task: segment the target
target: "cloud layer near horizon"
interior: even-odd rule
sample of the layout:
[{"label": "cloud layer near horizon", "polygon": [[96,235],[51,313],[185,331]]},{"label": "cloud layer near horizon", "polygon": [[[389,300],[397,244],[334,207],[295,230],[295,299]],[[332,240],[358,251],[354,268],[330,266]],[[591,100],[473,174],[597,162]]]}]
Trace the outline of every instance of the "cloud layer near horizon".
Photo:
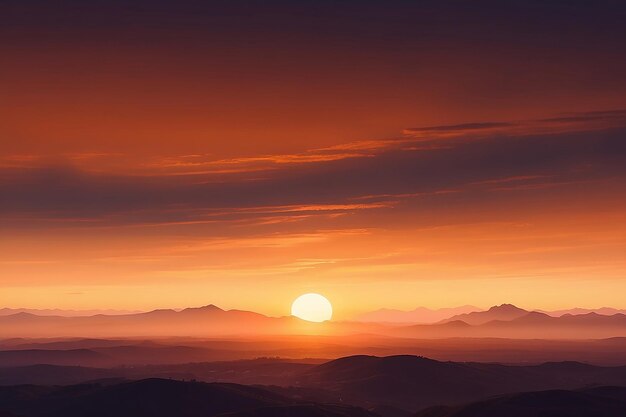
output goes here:
[{"label": "cloud layer near horizon", "polygon": [[[535,296],[538,307],[558,306],[553,297],[560,286],[590,280],[590,284],[572,285],[571,296],[578,301],[594,285],[599,289],[613,288],[626,271],[623,258],[626,172],[626,111],[584,113],[530,121],[494,122],[406,129],[402,135],[390,139],[355,142],[300,153],[211,160],[206,154],[125,159],[124,155],[69,155],[52,163],[35,155],[10,155],[1,160],[0,177],[3,287],[17,296],[41,298],[43,289],[81,293],[86,305],[96,303],[116,287],[130,294],[113,307],[129,307],[140,298],[139,308],[200,302],[210,296],[205,291],[235,307],[247,302],[270,314],[280,308],[270,300],[255,300],[255,292],[264,287],[287,298],[302,291],[322,289],[345,301],[351,311],[381,304],[366,299],[368,292],[381,292],[387,281],[431,293],[432,304],[471,302],[489,304],[509,288],[523,305],[529,291],[545,291]],[[461,280],[464,292],[488,280],[492,293],[446,294],[443,282]],[[401,306],[415,306],[414,295],[398,293],[390,296]],[[170,285],[180,296],[156,295],[152,292]],[[72,307],[80,307],[80,302],[69,300]],[[143,299],[136,291],[152,294]]]},{"label": "cloud layer near horizon", "polygon": [[[301,153],[212,160],[207,156],[197,155],[126,161],[123,155],[73,155],[50,165],[36,156],[13,155],[0,159],[0,191],[3,196],[0,208],[4,219],[53,220],[88,225],[159,223],[194,221],[214,221],[278,214],[282,216],[388,208],[406,200],[435,195],[441,200],[472,199],[490,192],[493,200],[498,200],[498,192],[511,191],[507,199],[515,198],[516,192],[541,191],[603,182],[617,186],[623,184],[626,167],[626,143],[623,139],[626,128],[626,112],[614,111],[532,121],[504,123],[480,123],[405,130],[405,135],[392,139],[356,142]],[[117,164],[115,171],[106,169]]]}]

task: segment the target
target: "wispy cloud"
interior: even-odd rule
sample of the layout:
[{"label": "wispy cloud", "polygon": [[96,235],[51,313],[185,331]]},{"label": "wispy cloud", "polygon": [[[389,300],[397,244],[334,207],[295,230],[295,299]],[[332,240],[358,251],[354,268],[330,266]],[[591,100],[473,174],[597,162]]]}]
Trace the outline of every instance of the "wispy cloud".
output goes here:
[{"label": "wispy cloud", "polygon": [[482,188],[494,191],[538,190],[607,180],[624,182],[626,111],[610,111],[578,114],[526,122],[485,122],[408,129],[403,136],[386,140],[355,142],[303,153],[213,160],[209,155],[172,156],[145,162],[139,175],[116,171],[98,172],[81,168],[81,161],[102,161],[113,156],[101,154],[86,154],[73,158],[73,165],[46,165],[32,155],[4,159],[18,161],[21,166],[0,168],[0,211],[5,219],[53,222],[87,226],[126,225],[189,225],[227,223],[266,225],[305,220],[318,216],[329,218],[365,211],[392,210],[411,200],[420,199],[432,203],[433,199],[471,199]]}]

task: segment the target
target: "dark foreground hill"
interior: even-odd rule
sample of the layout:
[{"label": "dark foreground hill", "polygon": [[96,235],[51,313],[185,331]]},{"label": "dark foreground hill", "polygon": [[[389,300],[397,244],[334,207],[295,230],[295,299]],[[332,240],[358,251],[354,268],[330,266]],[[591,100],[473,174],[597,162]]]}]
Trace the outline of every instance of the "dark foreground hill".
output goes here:
[{"label": "dark foreground hill", "polygon": [[414,417],[554,417],[615,417],[626,416],[626,387],[598,387],[590,389],[575,391],[555,390],[535,392],[526,392],[502,396],[461,406],[453,407],[440,406],[427,409],[417,413]]},{"label": "dark foreground hill", "polygon": [[626,367],[600,367],[574,362],[549,363],[533,366],[508,366],[496,364],[449,362],[441,362],[421,357],[408,355],[383,357],[367,356],[351,356],[328,362],[305,371],[298,382],[302,386],[321,388],[341,393],[342,398],[346,401],[368,407],[386,405],[414,412],[422,408],[439,404],[459,404],[496,395],[526,391],[558,389],[576,389],[593,385],[613,385],[626,386]]},{"label": "dark foreground hill", "polygon": [[145,417],[207,417],[220,415],[272,417],[292,416],[331,417],[373,417],[374,415],[362,409],[341,405],[304,403],[262,388],[235,384],[188,382],[160,379],[149,379],[110,385],[102,384],[86,384],[61,387],[51,387],[27,385],[6,387],[0,387],[0,415],[14,415],[24,417],[118,417],[122,416]]},{"label": "dark foreground hill", "polygon": [[[573,362],[551,362],[538,365],[504,365],[489,363],[445,362],[409,355],[381,357],[361,355],[346,357],[321,364],[295,362],[276,359],[172,365],[115,367],[107,369],[43,365],[0,368],[0,396],[0,411],[26,417],[51,417],[62,411],[64,417],[87,415],[94,417],[111,415],[160,416],[151,412],[170,410],[177,416],[195,416],[198,410],[209,416],[213,413],[241,413],[245,416],[287,415],[297,409],[297,415],[363,415],[364,410],[320,404],[345,404],[372,410],[385,417],[404,416],[434,405],[457,406],[495,396],[530,391],[563,390],[571,391],[593,386],[626,386],[626,366],[605,367]],[[219,383],[211,384],[179,381],[193,379]],[[243,408],[229,407],[234,403],[247,405]],[[236,398],[222,407],[229,395]],[[95,408],[94,404],[107,404],[107,408]],[[50,387],[58,384],[69,384],[65,387]],[[263,384],[253,388],[247,384]],[[20,383],[39,384],[15,386]],[[157,408],[146,408],[155,403]]]},{"label": "dark foreground hill", "polygon": [[[419,417],[609,417],[626,416],[626,388],[605,386],[585,389],[551,390],[511,392],[512,387],[552,385],[556,384],[581,386],[592,380],[623,379],[620,368],[610,368],[606,372],[595,367],[576,363],[547,364],[534,367],[497,367],[500,365],[443,363],[422,358],[400,357],[385,358],[355,357],[325,364],[306,374],[311,378],[326,373],[335,375],[336,383],[326,382],[326,388],[316,388],[312,381],[305,387],[251,386],[227,383],[209,383],[163,379],[145,379],[131,382],[109,379],[96,383],[62,386],[23,385],[0,387],[0,417],[19,417],[210,417],[215,416],[246,417],[407,417],[414,413]],[[508,392],[495,397],[486,393]],[[420,405],[447,404],[428,408]],[[365,358],[367,366],[358,363]],[[417,378],[418,370],[424,374]],[[416,360],[412,365],[406,360]]]},{"label": "dark foreground hill", "polygon": [[183,364],[167,365],[156,365],[126,366],[110,368],[102,368],[49,365],[45,364],[13,367],[0,367],[0,386],[29,384],[36,385],[71,385],[111,378],[134,380],[157,378],[181,380],[198,380],[204,382],[225,382],[248,385],[290,385],[294,377],[305,370],[316,365],[274,358],[259,358],[252,360],[209,362],[195,362]]}]

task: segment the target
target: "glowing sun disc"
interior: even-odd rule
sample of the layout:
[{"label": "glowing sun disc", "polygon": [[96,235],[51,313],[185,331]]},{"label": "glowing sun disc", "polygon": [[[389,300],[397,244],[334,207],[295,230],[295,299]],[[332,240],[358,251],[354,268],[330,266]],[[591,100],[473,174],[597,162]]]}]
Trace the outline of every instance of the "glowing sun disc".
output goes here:
[{"label": "glowing sun disc", "polygon": [[316,322],[321,322],[332,319],[332,306],[329,300],[320,294],[312,293],[308,293],[300,296],[293,302],[291,309],[291,314],[294,316],[307,321]]}]

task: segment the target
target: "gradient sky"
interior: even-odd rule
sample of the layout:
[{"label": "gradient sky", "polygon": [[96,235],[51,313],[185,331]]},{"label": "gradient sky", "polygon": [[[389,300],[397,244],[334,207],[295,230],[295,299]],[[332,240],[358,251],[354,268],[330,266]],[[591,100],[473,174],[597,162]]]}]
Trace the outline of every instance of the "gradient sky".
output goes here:
[{"label": "gradient sky", "polygon": [[321,292],[333,301],[337,319],[380,307],[405,308],[514,303],[527,308],[626,307],[626,86],[626,7],[619,1],[284,1],[14,1],[0,4],[0,98],[0,305],[10,307],[143,309],[211,304],[277,315],[288,315],[291,301],[302,292]]}]

